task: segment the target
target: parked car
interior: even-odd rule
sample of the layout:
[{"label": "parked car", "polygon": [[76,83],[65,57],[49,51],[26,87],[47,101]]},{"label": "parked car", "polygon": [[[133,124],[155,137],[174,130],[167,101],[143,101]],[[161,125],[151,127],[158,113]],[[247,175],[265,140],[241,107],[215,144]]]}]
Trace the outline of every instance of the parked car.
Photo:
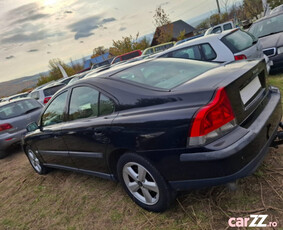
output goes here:
[{"label": "parked car", "polygon": [[151,211],[163,211],[169,207],[176,191],[231,182],[252,173],[260,164],[277,134],[277,130],[282,114],[279,89],[267,86],[265,60],[259,60],[236,62],[221,65],[214,63],[180,59],[159,58],[131,63],[102,72],[100,76],[84,79],[57,92],[45,108],[38,124],[34,123],[27,127],[29,132],[24,138],[23,147],[31,165],[38,174],[46,174],[49,168],[66,169],[120,181],[128,194],[139,206]]},{"label": "parked car", "polygon": [[22,93],[10,96],[3,99],[3,101],[9,101],[14,100],[19,98],[23,98],[27,97],[29,93],[27,92],[23,93]]},{"label": "parked car", "polygon": [[214,26],[210,28],[205,32],[204,36],[211,34],[223,33],[221,32],[235,28],[234,23],[231,21],[229,21],[221,24],[219,24]]},{"label": "parked car", "polygon": [[0,159],[1,159],[8,155],[8,149],[13,145],[21,143],[22,134],[23,136],[26,132],[26,127],[28,124],[36,121],[37,122],[41,112],[43,106],[35,100],[31,98],[24,98],[20,99],[17,99],[10,102],[4,102],[0,104]]},{"label": "parked car", "polygon": [[142,56],[147,55],[149,55],[163,51],[174,46],[175,42],[168,42],[166,43],[165,43],[154,46],[146,48],[142,53]]},{"label": "parked car", "polygon": [[43,87],[39,87],[35,89],[31,92],[30,92],[28,96],[35,99],[36,100],[42,104],[46,104],[57,91],[65,86],[65,84],[61,83],[50,83],[52,84],[47,84],[47,85]]},{"label": "parked car", "polygon": [[283,16],[282,12],[277,14],[272,14],[268,16],[264,17],[253,23],[249,30],[249,32],[258,38],[263,48],[263,51],[266,56],[268,56],[271,62],[271,72],[283,71]]},{"label": "parked car", "polygon": [[[239,29],[232,30],[226,31],[220,34],[214,34],[194,39],[169,49],[157,55],[157,57],[169,57],[189,59],[208,61],[215,62],[228,62],[241,60],[246,59],[260,59],[264,57],[261,44],[257,40],[254,36],[246,32]],[[268,69],[269,67],[267,62]]]},{"label": "parked car", "polygon": [[137,50],[133,51],[117,56],[112,60],[111,64],[113,64],[118,63],[118,62],[127,60],[140,56],[142,54],[141,50]]}]

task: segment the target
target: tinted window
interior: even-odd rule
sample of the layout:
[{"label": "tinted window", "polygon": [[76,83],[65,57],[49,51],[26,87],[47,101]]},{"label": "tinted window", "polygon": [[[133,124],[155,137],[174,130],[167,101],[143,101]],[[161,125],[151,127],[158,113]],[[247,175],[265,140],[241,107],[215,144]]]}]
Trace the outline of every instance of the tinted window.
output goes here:
[{"label": "tinted window", "polygon": [[220,26],[213,28],[213,29],[211,33],[221,33],[222,31],[221,27]]},{"label": "tinted window", "polygon": [[101,116],[110,114],[114,112],[114,105],[112,101],[108,98],[105,96],[101,94],[100,96],[99,111],[99,115]]},{"label": "tinted window", "polygon": [[228,30],[233,28],[232,27],[231,23],[227,23],[229,24],[224,24],[223,27],[224,30]]},{"label": "tinted window", "polygon": [[216,58],[217,55],[216,54],[212,47],[211,48],[210,44],[202,44],[201,47],[204,57],[205,60],[210,61]]},{"label": "tinted window", "polygon": [[268,18],[267,18],[255,23],[250,27],[249,32],[253,34],[256,37],[260,37],[265,36],[272,33],[282,32],[283,30],[283,14],[280,14],[274,17]]},{"label": "tinted window", "polygon": [[42,108],[42,105],[37,102],[38,101],[32,100],[22,100],[24,101],[20,101],[12,103],[11,104],[0,107],[0,119],[8,119],[14,117],[20,116],[28,113],[37,109]]},{"label": "tinted window", "polygon": [[252,36],[245,32],[240,30],[236,30],[236,31],[227,35],[221,39],[224,44],[234,53],[240,52],[252,46],[254,41],[254,39]]},{"label": "tinted window", "polygon": [[60,85],[59,85],[51,87],[48,88],[43,90],[45,96],[52,96],[54,94],[60,89],[64,87],[64,84]]},{"label": "tinted window", "polygon": [[96,90],[89,87],[78,87],[73,89],[71,97],[69,113],[69,119],[72,120],[90,117],[94,117],[98,116],[98,104],[99,92]]},{"label": "tinted window", "polygon": [[143,85],[164,89],[170,89],[175,87],[209,70],[219,65],[218,64],[195,61],[191,61],[178,59],[172,60],[165,59],[161,60],[156,60],[137,65],[122,71],[111,76],[125,81],[132,82]]},{"label": "tinted window", "polygon": [[188,59],[201,60],[201,56],[198,46],[191,46],[193,47],[188,47],[172,52],[170,56],[169,54],[169,57],[180,58]]},{"label": "tinted window", "polygon": [[67,97],[67,92],[64,92],[58,96],[50,103],[48,107],[45,111],[42,117],[42,125],[45,126],[46,126],[63,122],[64,120],[64,111],[66,103]]}]

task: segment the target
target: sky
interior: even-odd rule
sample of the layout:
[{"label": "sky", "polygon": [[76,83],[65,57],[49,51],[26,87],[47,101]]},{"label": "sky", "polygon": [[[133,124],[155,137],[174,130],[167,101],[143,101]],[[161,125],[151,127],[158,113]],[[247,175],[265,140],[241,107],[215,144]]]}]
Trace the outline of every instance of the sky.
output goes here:
[{"label": "sky", "polygon": [[217,5],[215,0],[173,0],[169,1],[163,0],[93,0],[23,0],[0,0],[0,82],[6,81],[22,77],[36,74],[48,70],[48,63],[50,59],[59,58],[67,63],[72,59],[74,60],[91,55],[94,48],[99,46],[110,47],[113,40],[119,40],[124,36],[135,35],[139,32],[140,36],[155,32],[153,17],[156,8],[161,5],[172,21],[181,19],[185,21],[195,18],[208,12],[215,13]]}]

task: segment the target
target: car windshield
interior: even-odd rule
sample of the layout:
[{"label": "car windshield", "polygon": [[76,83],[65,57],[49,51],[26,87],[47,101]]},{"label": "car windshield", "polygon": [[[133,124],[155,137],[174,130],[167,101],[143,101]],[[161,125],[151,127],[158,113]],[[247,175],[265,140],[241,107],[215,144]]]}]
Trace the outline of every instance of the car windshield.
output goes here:
[{"label": "car windshield", "polygon": [[24,100],[20,101],[14,102],[4,106],[0,107],[0,119],[3,120],[19,116],[26,114],[30,112],[38,109],[42,107],[40,103],[39,103],[35,100]]},{"label": "car windshield", "polygon": [[262,37],[275,33],[282,32],[283,30],[283,14],[281,14],[276,16],[267,18],[253,24],[249,30],[250,34],[251,33],[258,38]]},{"label": "car windshield", "polygon": [[205,72],[213,68],[218,66],[220,64],[204,62],[188,60],[178,59],[174,59],[168,60],[169,58],[165,60],[157,60],[151,61],[129,68],[111,76],[111,77],[151,87],[168,90],[173,88],[188,81]]}]

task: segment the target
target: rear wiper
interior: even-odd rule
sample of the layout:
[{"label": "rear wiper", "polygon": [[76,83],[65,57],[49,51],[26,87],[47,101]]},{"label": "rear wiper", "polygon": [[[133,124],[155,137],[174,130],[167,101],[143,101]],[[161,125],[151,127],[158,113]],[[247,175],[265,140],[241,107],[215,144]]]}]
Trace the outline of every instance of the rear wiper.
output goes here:
[{"label": "rear wiper", "polygon": [[34,111],[39,109],[41,107],[37,107],[26,111],[24,114],[27,114]]}]

